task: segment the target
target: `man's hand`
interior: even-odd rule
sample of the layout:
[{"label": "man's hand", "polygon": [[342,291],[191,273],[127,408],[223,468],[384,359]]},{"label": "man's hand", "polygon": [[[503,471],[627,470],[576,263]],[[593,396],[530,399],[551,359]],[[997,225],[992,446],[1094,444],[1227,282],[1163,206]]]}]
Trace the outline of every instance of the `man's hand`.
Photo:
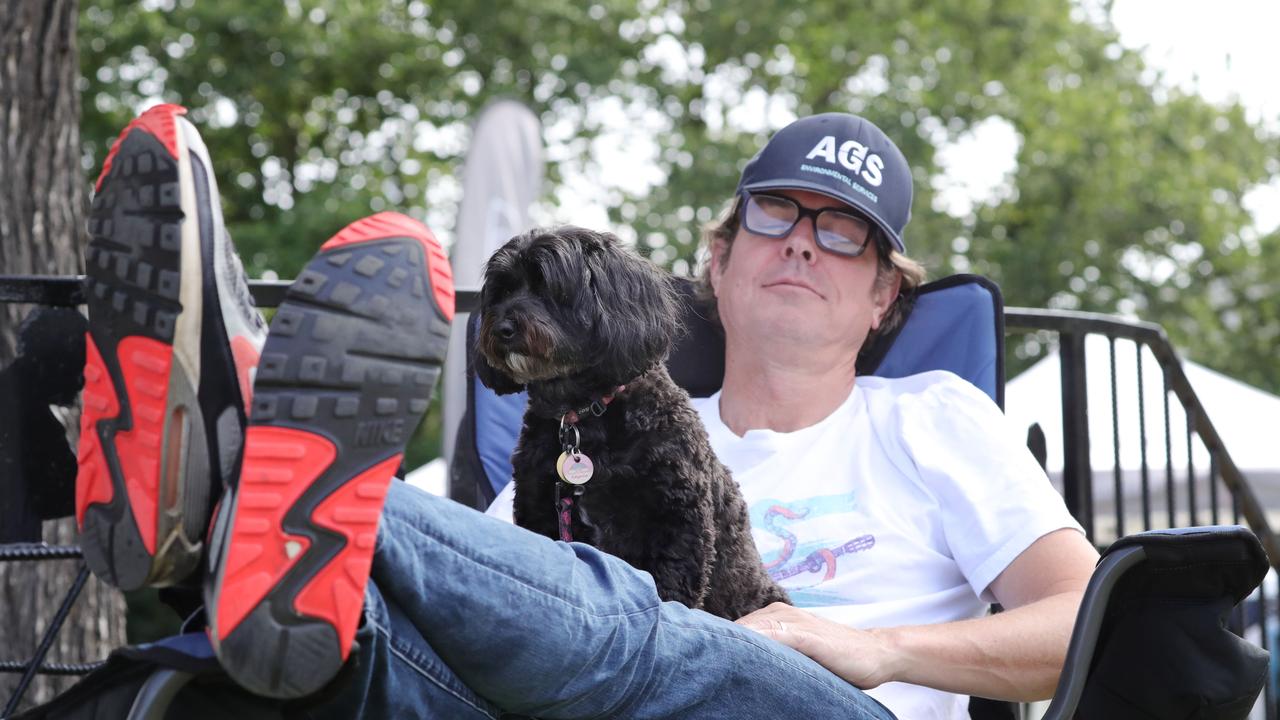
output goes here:
[{"label": "man's hand", "polygon": [[775,603],[736,620],[739,624],[800,652],[860,689],[869,690],[893,679],[895,655],[883,636],[874,630],[861,630],[830,621],[783,603]]},{"label": "man's hand", "polygon": [[902,626],[859,630],[828,621],[788,605],[774,604],[739,619],[738,623],[799,651],[864,691],[895,680],[952,692],[1013,701],[1041,700],[1053,695],[1083,591],[1099,556],[1080,532],[1067,528],[1042,536],[1018,556],[995,580],[990,588],[1006,612],[979,618],[922,626]]}]

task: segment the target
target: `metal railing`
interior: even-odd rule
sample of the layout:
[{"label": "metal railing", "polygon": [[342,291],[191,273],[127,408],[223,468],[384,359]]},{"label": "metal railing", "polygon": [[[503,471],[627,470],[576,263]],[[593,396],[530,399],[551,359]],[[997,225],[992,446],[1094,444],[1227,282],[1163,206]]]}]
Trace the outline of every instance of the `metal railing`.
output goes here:
[{"label": "metal railing", "polygon": [[78,570],[75,578],[44,632],[32,657],[26,661],[0,661],[0,672],[21,673],[21,678],[0,714],[0,718],[7,717],[16,711],[21,700],[37,674],[60,675],[76,675],[85,674],[102,665],[102,661],[82,664],[43,663],[83,588],[88,578],[89,570],[78,547],[52,546],[41,544],[0,544],[0,562],[80,559]]},{"label": "metal railing", "polygon": [[[1258,536],[1272,563],[1272,578],[1280,565],[1280,545],[1256,490],[1236,464],[1187,377],[1183,365],[1161,326],[1091,313],[1006,307],[1006,334],[1055,333],[1061,378],[1062,491],[1068,508],[1100,549],[1118,537],[1144,530],[1205,524],[1245,524]],[[1274,592],[1265,579],[1253,596],[1236,608],[1228,624],[1235,633],[1253,640],[1272,653],[1272,678],[1264,687],[1264,710],[1267,720],[1277,719],[1276,657],[1270,633],[1280,629],[1280,611],[1267,595]],[[1139,467],[1136,478],[1127,477],[1122,459],[1120,398],[1127,389],[1118,386],[1117,340],[1133,343]],[[1095,335],[1107,343],[1107,377],[1098,379],[1110,386],[1110,408],[1091,408],[1086,341]],[[1093,471],[1094,443],[1110,444],[1110,477]],[[1091,437],[1090,416],[1098,411],[1110,413],[1111,437]],[[1150,438],[1147,404],[1155,404],[1162,437]],[[1159,373],[1160,398],[1147,398],[1153,364]],[[1183,427],[1177,427],[1170,406],[1171,397],[1180,411]],[[1196,467],[1196,450],[1209,457],[1207,466]],[[1110,509],[1097,500],[1100,489],[1109,495]],[[1184,452],[1175,452],[1175,438]],[[1159,462],[1148,462],[1152,453]]]}]

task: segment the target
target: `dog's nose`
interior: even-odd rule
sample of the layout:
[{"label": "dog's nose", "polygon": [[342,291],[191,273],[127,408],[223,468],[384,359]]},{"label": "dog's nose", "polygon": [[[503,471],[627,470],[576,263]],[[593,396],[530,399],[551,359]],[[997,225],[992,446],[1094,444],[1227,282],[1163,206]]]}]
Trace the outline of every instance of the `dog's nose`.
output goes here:
[{"label": "dog's nose", "polygon": [[496,325],[495,330],[498,337],[505,341],[510,341],[516,336],[518,328],[516,323],[512,319],[508,318],[501,321]]}]

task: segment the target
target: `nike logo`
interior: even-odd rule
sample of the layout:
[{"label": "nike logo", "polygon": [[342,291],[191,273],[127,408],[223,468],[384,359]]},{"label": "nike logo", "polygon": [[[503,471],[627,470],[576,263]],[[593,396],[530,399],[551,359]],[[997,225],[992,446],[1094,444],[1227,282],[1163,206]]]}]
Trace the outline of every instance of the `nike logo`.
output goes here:
[{"label": "nike logo", "polygon": [[401,444],[404,440],[405,422],[402,418],[391,420],[380,420],[366,421],[358,423],[356,433],[356,447],[367,447],[377,445]]}]

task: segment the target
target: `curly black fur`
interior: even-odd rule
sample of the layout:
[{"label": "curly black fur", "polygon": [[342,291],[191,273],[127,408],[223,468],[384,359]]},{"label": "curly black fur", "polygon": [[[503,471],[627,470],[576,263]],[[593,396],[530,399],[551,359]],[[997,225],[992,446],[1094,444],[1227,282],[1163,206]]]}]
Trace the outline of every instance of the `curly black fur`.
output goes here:
[{"label": "curly black fur", "polygon": [[529,404],[513,459],[516,523],[548,537],[559,538],[555,504],[560,418],[613,394],[604,414],[579,413],[580,449],[594,461],[595,473],[580,496],[572,524],[572,535],[653,574],[659,595],[732,620],[788,596],[766,574],[750,534],[748,510],[735,482],[713,453],[701,422],[686,393],[672,381],[663,362],[679,329],[677,301],[668,276],[651,263],[624,248],[613,235],[572,227],[536,231],[513,238],[488,261],[480,303],[481,321],[476,372],[487,386],[502,394],[528,388]]}]

